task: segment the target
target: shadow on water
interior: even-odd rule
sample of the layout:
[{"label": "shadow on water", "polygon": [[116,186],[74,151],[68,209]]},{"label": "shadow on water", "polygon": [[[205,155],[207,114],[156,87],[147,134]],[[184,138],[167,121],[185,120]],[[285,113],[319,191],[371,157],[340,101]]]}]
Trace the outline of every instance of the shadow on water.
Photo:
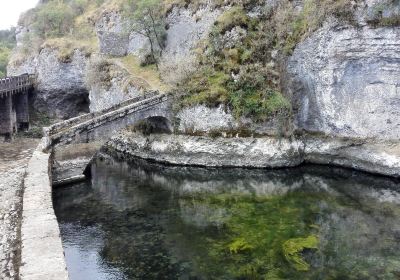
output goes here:
[{"label": "shadow on water", "polygon": [[78,279],[400,279],[400,183],[385,177],[378,177],[345,169],[316,166],[304,166],[292,169],[268,170],[194,168],[159,165],[140,160],[121,162],[102,155],[91,165],[92,180],[54,190],[55,211],[59,220],[71,280]]}]

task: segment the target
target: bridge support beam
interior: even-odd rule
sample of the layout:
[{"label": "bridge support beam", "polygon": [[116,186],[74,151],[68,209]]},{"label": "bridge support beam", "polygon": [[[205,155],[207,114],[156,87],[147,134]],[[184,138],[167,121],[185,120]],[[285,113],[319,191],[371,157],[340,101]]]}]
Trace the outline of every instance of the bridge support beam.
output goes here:
[{"label": "bridge support beam", "polygon": [[29,129],[29,112],[28,93],[26,92],[20,92],[15,98],[16,118],[18,125],[18,129],[21,130],[25,131]]},{"label": "bridge support beam", "polygon": [[14,121],[15,117],[13,113],[12,97],[11,94],[7,94],[1,98],[0,99],[0,134],[5,136],[6,140],[11,139],[12,136],[14,131],[15,126],[15,122]]}]

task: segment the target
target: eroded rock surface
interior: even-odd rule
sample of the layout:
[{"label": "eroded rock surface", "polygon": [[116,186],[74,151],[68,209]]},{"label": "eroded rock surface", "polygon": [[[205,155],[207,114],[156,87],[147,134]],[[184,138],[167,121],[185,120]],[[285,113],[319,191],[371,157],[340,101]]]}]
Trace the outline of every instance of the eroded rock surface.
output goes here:
[{"label": "eroded rock surface", "polygon": [[269,137],[255,138],[251,137],[243,138],[217,138],[180,135],[172,135],[162,134],[146,136],[136,133],[125,131],[112,138],[106,145],[110,151],[115,151],[128,158],[135,157],[173,164],[184,165],[217,166],[250,167],[266,167],[270,168],[298,166],[302,163],[310,163],[340,166],[378,174],[396,177],[400,177],[400,146],[399,142],[381,141],[374,142],[357,139],[349,139],[329,137],[305,137],[291,140],[283,138]]},{"label": "eroded rock surface", "polygon": [[272,167],[295,166],[299,164],[302,160],[300,152],[302,143],[297,141],[292,141],[287,139],[265,138],[219,138],[201,137],[181,135],[169,135],[165,134],[151,135],[148,137],[138,134],[127,132],[112,138],[108,146],[117,151],[125,154],[153,160],[175,164],[184,165],[219,166],[256,167]]},{"label": "eroded rock surface", "polygon": [[400,98],[400,28],[396,27],[374,28],[368,25],[357,27],[350,25],[344,25],[332,20],[325,25],[303,42],[298,45],[289,61],[287,68],[289,81],[288,88],[294,99],[297,128],[337,136],[385,139],[398,139],[400,135],[400,116],[399,112]]},{"label": "eroded rock surface", "polygon": [[272,119],[262,122],[255,122],[249,118],[242,117],[238,119],[234,117],[232,111],[222,105],[214,108],[210,108],[204,105],[195,106],[184,108],[178,111],[176,115],[176,129],[179,133],[194,134],[208,134],[213,132],[228,133],[232,134],[243,133],[276,136],[281,134],[282,130],[282,125],[278,119]]},{"label": "eroded rock surface", "polygon": [[114,64],[110,66],[110,70],[113,74],[109,83],[102,83],[104,84],[96,83],[88,84],[89,90],[89,97],[90,103],[89,107],[91,112],[95,112],[107,109],[113,106],[121,103],[127,100],[135,97],[144,96],[145,92],[145,89],[149,87],[148,83],[142,79],[136,77],[132,77],[128,71],[119,65]]},{"label": "eroded rock surface", "polygon": [[85,85],[85,70],[89,59],[79,50],[75,50],[68,61],[62,61],[57,50],[47,48],[43,48],[38,56],[31,57],[26,59],[20,63],[11,63],[8,68],[9,75],[19,75],[25,73],[34,74],[36,77],[34,104],[35,109],[45,113],[50,116],[65,119],[73,117],[79,114],[88,112],[88,91]]}]

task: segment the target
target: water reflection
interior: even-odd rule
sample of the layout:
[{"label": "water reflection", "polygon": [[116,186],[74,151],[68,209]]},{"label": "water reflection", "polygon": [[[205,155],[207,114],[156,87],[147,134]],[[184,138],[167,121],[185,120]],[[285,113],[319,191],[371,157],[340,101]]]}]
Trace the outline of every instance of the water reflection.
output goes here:
[{"label": "water reflection", "polygon": [[[312,166],[293,169],[271,171],[239,169],[211,169],[165,166],[138,161],[128,163],[116,161],[107,157],[98,158],[92,168],[92,181],[55,190],[54,200],[61,229],[68,267],[72,280],[77,279],[400,279],[400,184],[393,180],[342,169]],[[304,243],[309,236],[317,238],[317,250],[307,244],[292,254],[287,253],[288,244]]]}]

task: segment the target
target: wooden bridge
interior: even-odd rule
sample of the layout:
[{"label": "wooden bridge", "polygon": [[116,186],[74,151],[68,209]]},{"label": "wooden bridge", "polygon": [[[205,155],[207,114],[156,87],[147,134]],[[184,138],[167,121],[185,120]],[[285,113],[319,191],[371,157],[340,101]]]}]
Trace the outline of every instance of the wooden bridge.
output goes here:
[{"label": "wooden bridge", "polygon": [[26,74],[13,77],[7,77],[0,80],[0,135],[3,135],[7,138],[11,138],[13,134],[19,130],[25,130],[29,128],[29,115],[28,92],[33,88],[34,78],[32,75]]},{"label": "wooden bridge", "polygon": [[30,89],[33,85],[34,78],[33,75],[25,74],[24,74],[20,76],[11,77],[7,77],[0,79],[0,98],[2,98],[5,96],[10,94],[10,95],[18,93],[22,91],[26,91]]}]

